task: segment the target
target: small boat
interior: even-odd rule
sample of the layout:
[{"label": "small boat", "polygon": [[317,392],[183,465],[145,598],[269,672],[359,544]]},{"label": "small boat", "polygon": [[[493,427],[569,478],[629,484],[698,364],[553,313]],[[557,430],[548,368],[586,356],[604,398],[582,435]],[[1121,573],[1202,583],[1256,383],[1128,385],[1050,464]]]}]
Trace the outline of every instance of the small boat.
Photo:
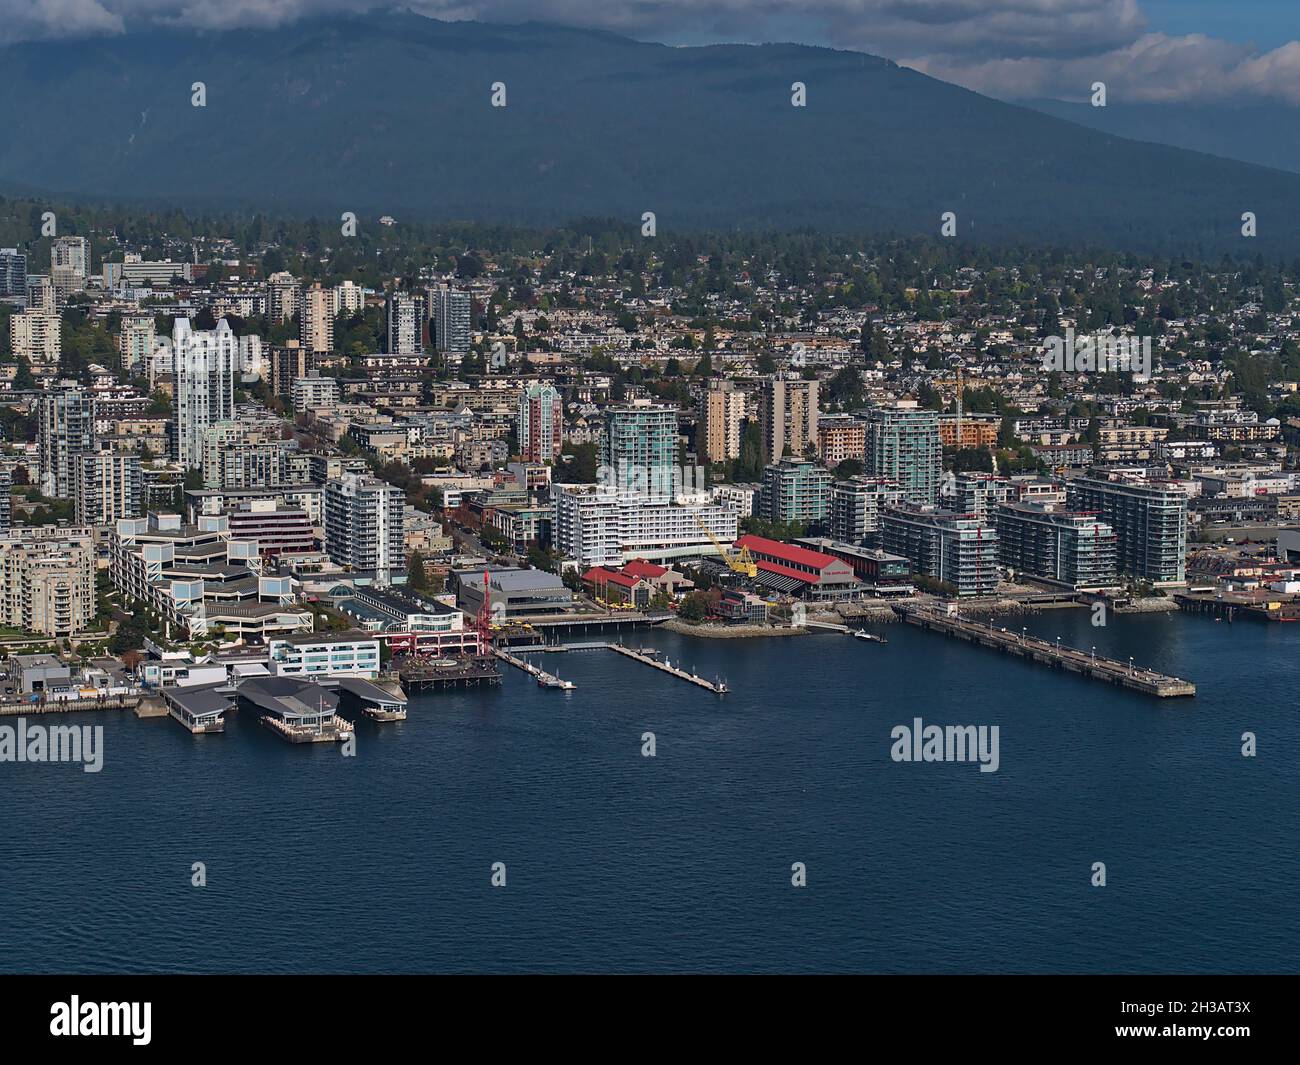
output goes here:
[{"label": "small boat", "polygon": [[875,642],[881,644],[886,644],[887,640],[881,636],[861,630],[857,630],[852,633],[854,638],[866,641]]}]

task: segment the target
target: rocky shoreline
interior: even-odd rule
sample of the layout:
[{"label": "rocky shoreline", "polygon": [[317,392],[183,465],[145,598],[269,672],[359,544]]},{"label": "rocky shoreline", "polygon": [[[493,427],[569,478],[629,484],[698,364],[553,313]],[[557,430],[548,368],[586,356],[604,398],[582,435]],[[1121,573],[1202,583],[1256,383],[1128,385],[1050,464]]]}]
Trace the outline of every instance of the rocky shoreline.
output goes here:
[{"label": "rocky shoreline", "polygon": [[736,625],[692,624],[673,618],[656,627],[682,634],[704,638],[726,639],[797,636],[808,635],[809,629],[784,626],[742,624]]}]

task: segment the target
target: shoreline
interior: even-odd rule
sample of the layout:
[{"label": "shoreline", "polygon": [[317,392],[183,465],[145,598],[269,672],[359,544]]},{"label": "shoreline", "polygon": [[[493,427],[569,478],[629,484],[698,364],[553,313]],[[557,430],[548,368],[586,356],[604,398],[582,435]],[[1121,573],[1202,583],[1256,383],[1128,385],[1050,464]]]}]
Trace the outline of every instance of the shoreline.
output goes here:
[{"label": "shoreline", "polygon": [[685,635],[714,639],[728,639],[802,636],[810,634],[808,629],[785,626],[749,625],[693,625],[673,618],[654,627]]}]

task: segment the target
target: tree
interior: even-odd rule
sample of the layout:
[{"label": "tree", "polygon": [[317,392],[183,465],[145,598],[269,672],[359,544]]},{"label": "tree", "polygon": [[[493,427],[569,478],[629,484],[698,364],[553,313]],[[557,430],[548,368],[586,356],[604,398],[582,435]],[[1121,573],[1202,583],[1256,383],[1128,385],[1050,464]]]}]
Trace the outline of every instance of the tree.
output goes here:
[{"label": "tree", "polygon": [[700,591],[693,591],[684,598],[678,608],[678,618],[695,624],[702,621],[708,616],[709,601],[706,595]]},{"label": "tree", "polygon": [[407,585],[411,590],[421,592],[427,591],[429,587],[429,582],[422,553],[417,550],[411,554],[408,562]]},{"label": "tree", "polygon": [[28,359],[20,354],[17,361],[17,369],[13,387],[18,390],[35,388],[35,382]]}]

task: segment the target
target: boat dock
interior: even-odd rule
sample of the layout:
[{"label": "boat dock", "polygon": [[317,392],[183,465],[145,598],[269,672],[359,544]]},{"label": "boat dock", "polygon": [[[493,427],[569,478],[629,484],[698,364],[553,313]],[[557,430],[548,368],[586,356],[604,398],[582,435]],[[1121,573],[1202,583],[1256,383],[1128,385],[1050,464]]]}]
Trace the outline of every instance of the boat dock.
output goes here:
[{"label": "boat dock", "polygon": [[439,658],[404,658],[394,663],[401,687],[405,693],[452,688],[500,685],[502,674],[491,657]]},{"label": "boat dock", "polygon": [[534,677],[540,686],[558,690],[573,690],[576,686],[572,682],[563,680],[557,676],[547,672],[500,648],[495,648],[494,652],[497,657]]},{"label": "boat dock", "polygon": [[1130,661],[1126,663],[1027,635],[995,627],[990,623],[982,624],[931,609],[898,605],[893,608],[904,621],[925,630],[937,632],[1020,657],[1052,668],[1066,670],[1156,697],[1195,696],[1196,688],[1192,682],[1136,667]]},{"label": "boat dock", "polygon": [[1177,594],[1172,597],[1182,613],[1210,615],[1217,620],[1234,621],[1239,618],[1259,621],[1288,623],[1300,621],[1300,601],[1281,593],[1230,593],[1217,595],[1203,594]]},{"label": "boat dock", "polygon": [[[565,644],[535,644],[511,649],[518,654],[537,653],[552,653],[599,650],[611,650],[676,677],[719,694],[725,694],[728,690],[726,683],[720,680],[712,681],[657,659],[661,653],[660,649],[648,647],[638,649],[630,648],[618,643],[596,642],[582,642]],[[521,666],[531,672],[536,668],[525,663]]]},{"label": "boat dock", "polygon": [[723,680],[712,681],[674,666],[668,661],[661,662],[655,657],[642,651],[626,647],[620,644],[609,644],[609,648],[618,653],[720,695],[727,694],[728,688]]}]

